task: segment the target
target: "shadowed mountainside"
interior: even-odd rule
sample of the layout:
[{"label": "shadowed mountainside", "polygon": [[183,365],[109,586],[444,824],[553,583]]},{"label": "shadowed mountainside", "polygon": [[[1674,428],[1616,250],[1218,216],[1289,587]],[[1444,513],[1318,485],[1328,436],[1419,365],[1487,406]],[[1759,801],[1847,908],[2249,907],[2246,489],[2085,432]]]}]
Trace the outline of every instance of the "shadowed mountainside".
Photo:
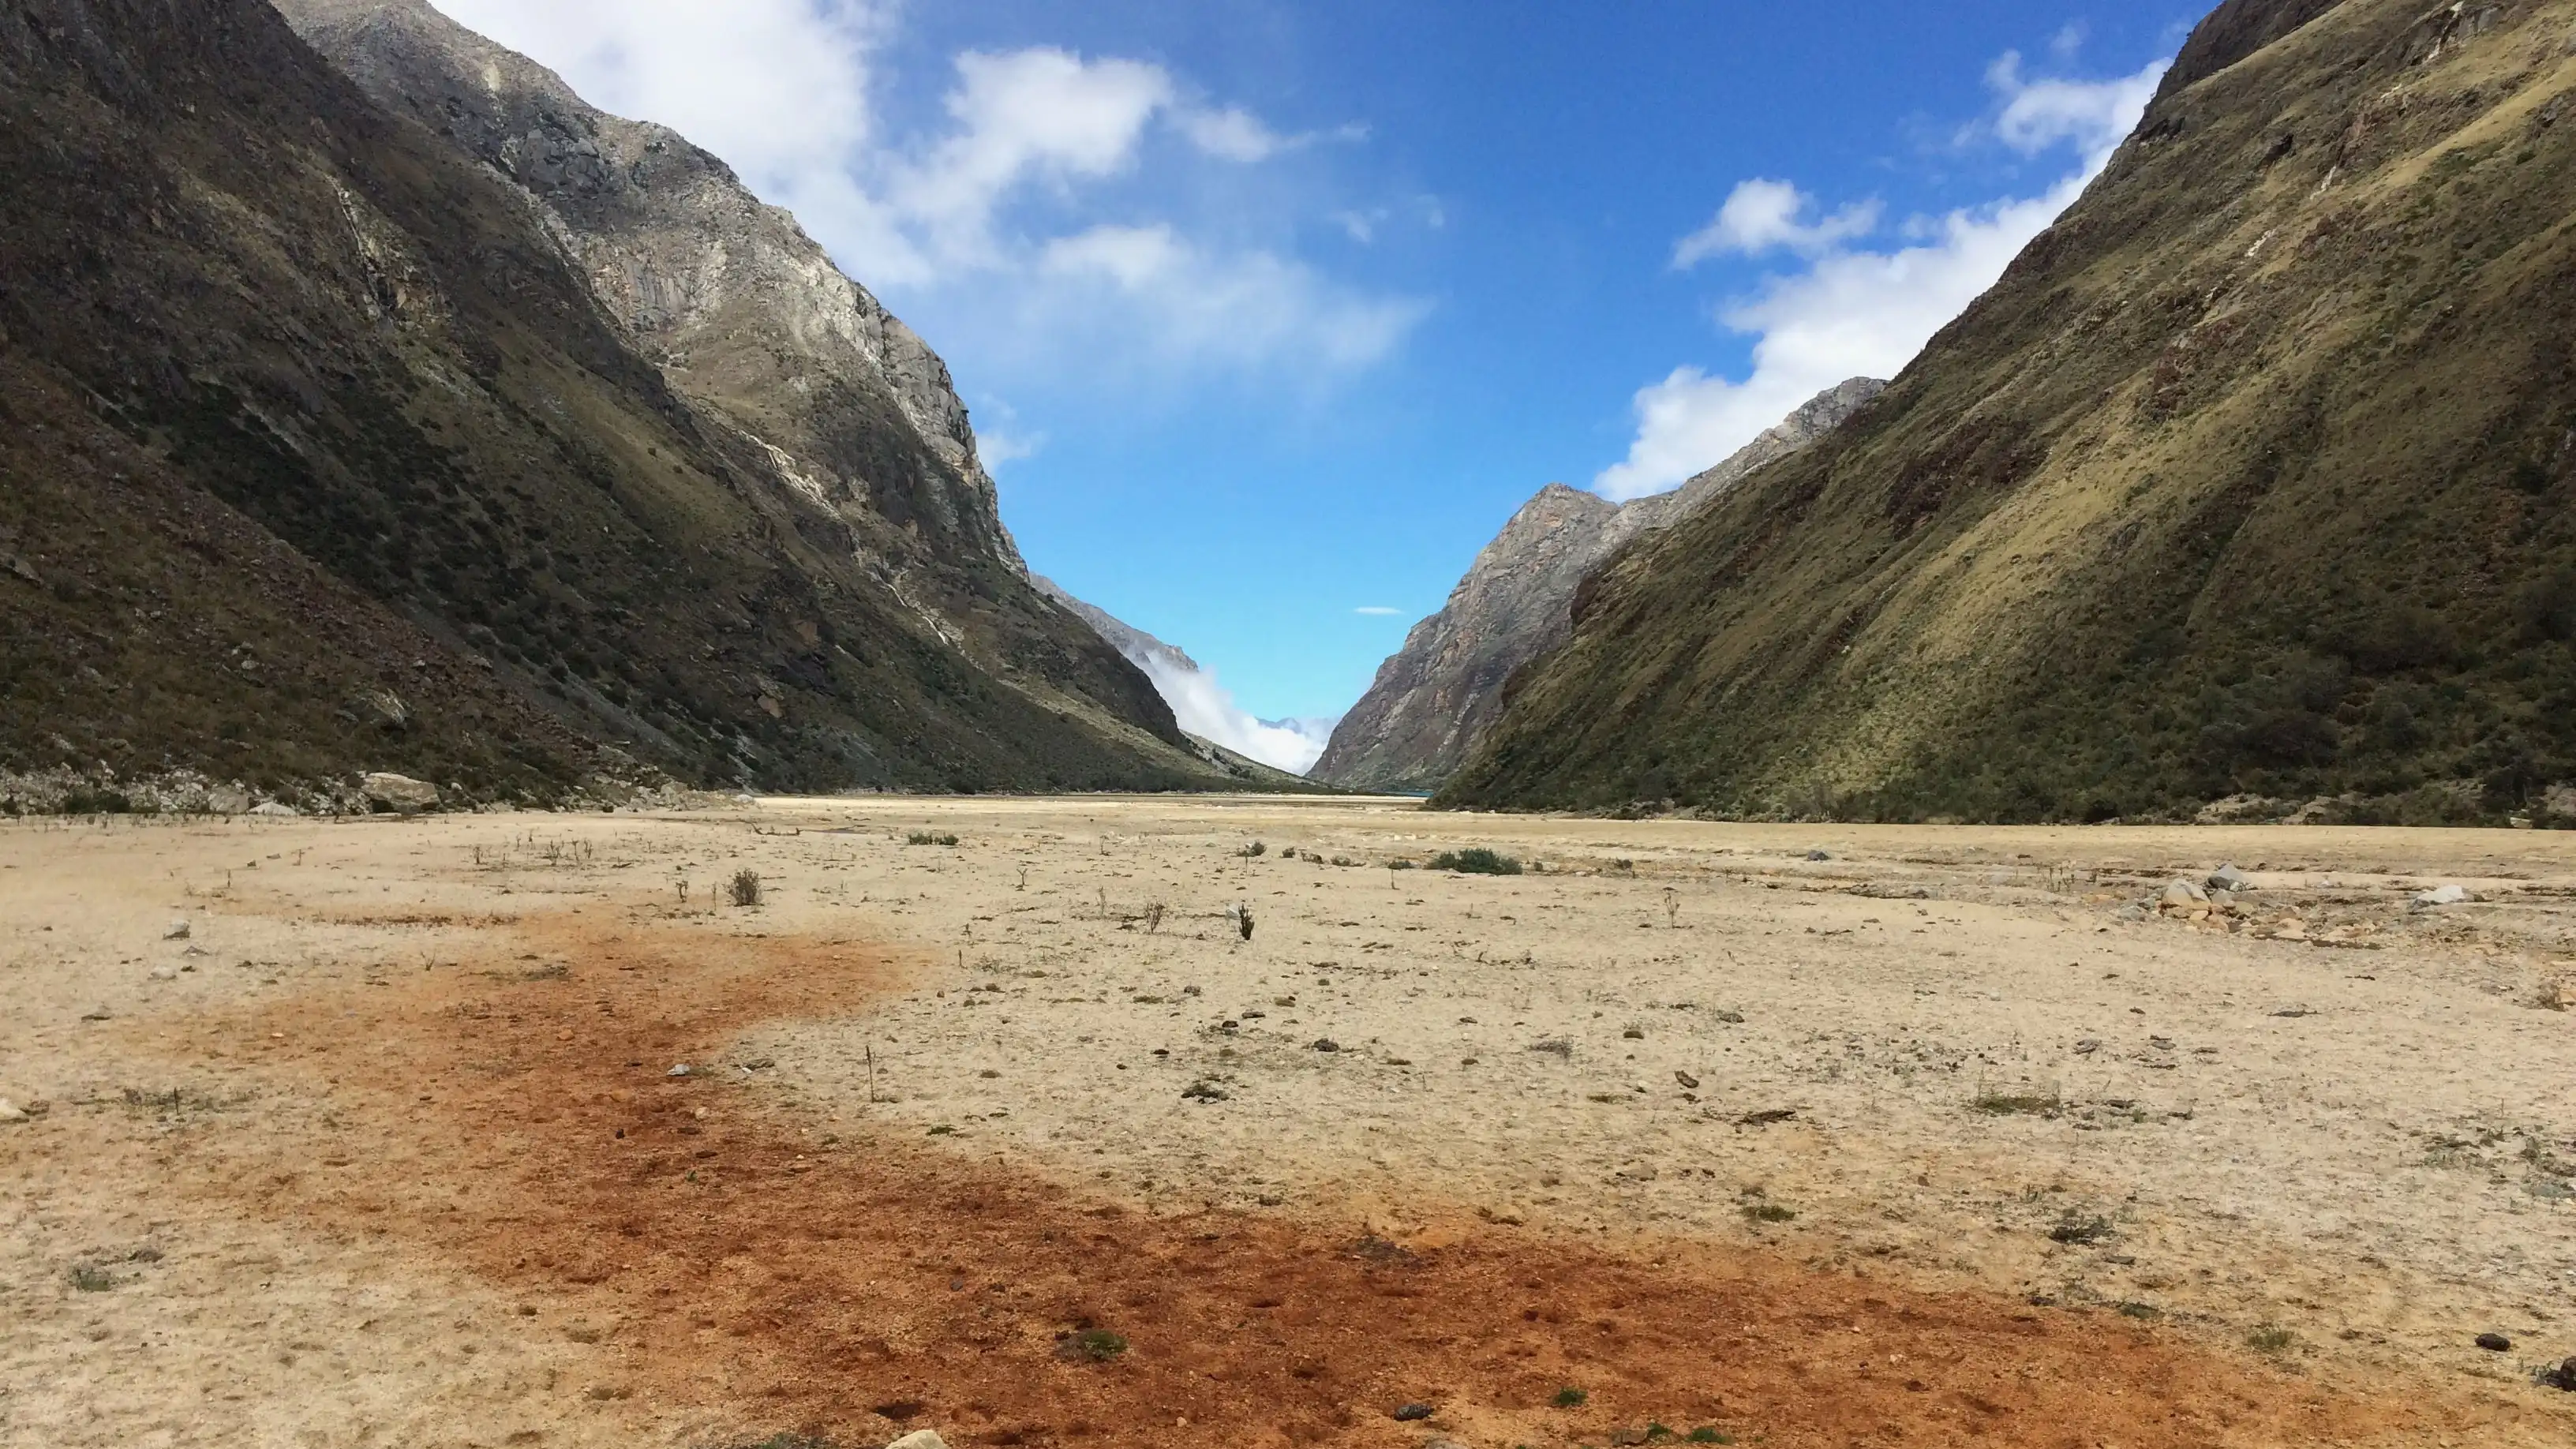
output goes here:
[{"label": "shadowed mountainside", "polygon": [[611,122],[521,72],[486,96],[497,131],[525,111],[555,117],[525,175],[503,175],[424,125],[386,113],[256,0],[27,0],[0,16],[0,439],[0,770],[119,776],[188,768],[278,794],[362,768],[401,769],[481,798],[557,794],[603,771],[779,789],[1167,788],[1216,783],[1142,675],[1028,584],[937,358],[712,160],[669,133]]},{"label": "shadowed mountainside", "polygon": [[2548,815],[2576,759],[2576,102],[2576,6],[2561,0],[2425,8],[2408,0],[2232,0],[2197,31],[2138,130],[2086,196],[1850,426],[1621,557],[1586,589],[1570,643],[1527,675],[1504,718],[1441,798],[1460,805],[1611,809],[1669,804],[1723,814],[2039,820],[2229,812],[2417,822]]}]

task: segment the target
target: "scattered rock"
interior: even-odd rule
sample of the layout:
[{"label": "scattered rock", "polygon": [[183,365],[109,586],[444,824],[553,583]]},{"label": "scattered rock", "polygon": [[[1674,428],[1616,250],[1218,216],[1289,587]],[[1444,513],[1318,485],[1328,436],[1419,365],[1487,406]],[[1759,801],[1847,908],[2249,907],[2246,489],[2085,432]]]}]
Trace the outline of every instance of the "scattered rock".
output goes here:
[{"label": "scattered rock", "polygon": [[80,1019],[85,1022],[105,1022],[112,1019],[112,1014],[105,1005],[100,1005],[91,1012],[83,1015]]},{"label": "scattered rock", "polygon": [[1645,1032],[1640,1028],[1631,1027],[1623,1030],[1623,1039],[1632,1040],[1644,1040]]},{"label": "scattered rock", "polygon": [[693,1075],[693,1070],[687,1063],[676,1064],[666,1073],[666,1077],[673,1078],[685,1078]]},{"label": "scattered rock", "polygon": [[1311,1050],[1324,1053],[1336,1053],[1342,1050],[1339,1044],[1330,1038],[1320,1038],[1311,1044]]},{"label": "scattered rock", "polygon": [[2543,1386],[2552,1387],[2565,1392],[2576,1393],[2576,1357],[2570,1357],[2555,1368],[2540,1375],[2539,1380]]},{"label": "scattered rock", "polygon": [[1746,1019],[1742,1013],[1731,1010],[1723,1010],[1714,1014],[1714,1019],[1720,1023],[1729,1024],[1743,1024]]},{"label": "scattered rock", "polygon": [[371,803],[389,810],[406,813],[435,808],[441,799],[437,786],[397,774],[376,772],[361,776],[361,791]]},{"label": "scattered rock", "polygon": [[1431,1405],[1420,1403],[1410,1403],[1397,1408],[1391,1417],[1400,1422],[1417,1422],[1431,1418],[1435,1411]]},{"label": "scattered rock", "polygon": [[9,1099],[0,1098],[0,1123],[17,1123],[29,1120],[29,1115],[25,1109]]},{"label": "scattered rock", "polygon": [[1572,1042],[1565,1038],[1548,1038],[1536,1042],[1528,1049],[1533,1052],[1555,1055],[1562,1060],[1570,1060],[1574,1050]]},{"label": "scattered rock", "polygon": [[886,1449],[948,1449],[946,1442],[936,1431],[924,1429],[910,1433],[892,1442]]},{"label": "scattered rock", "polygon": [[2078,1040],[2074,1048],[2076,1054],[2088,1056],[2098,1052],[2103,1044],[2097,1039],[2088,1039]]},{"label": "scattered rock", "polygon": [[1221,1102],[1229,1099],[1228,1094],[1204,1080],[1194,1082],[1179,1094],[1186,1100],[1196,1100],[1208,1102]]},{"label": "scattered rock", "polygon": [[1828,852],[1821,849],[1814,849],[1806,853],[1805,859],[1812,862],[1826,862],[1835,858]]},{"label": "scattered rock", "polygon": [[2499,1353],[2509,1352],[2513,1346],[2510,1338],[2504,1335],[2490,1332],[2478,1335],[2474,1344],[2482,1350]]},{"label": "scattered rock", "polygon": [[2314,1010],[2303,1007],[2291,1007],[2273,1011],[2271,1015],[2276,1018],[2289,1019],[2299,1019],[2319,1014]]},{"label": "scattered rock", "polygon": [[1684,1088],[1688,1090],[1697,1090],[1701,1085],[1700,1079],[1686,1071],[1677,1070],[1674,1074],[1676,1081]]},{"label": "scattered rock", "polygon": [[2157,899],[2157,909],[2166,914],[2179,916],[2205,914],[2209,900],[2207,890],[2196,882],[2177,879],[2166,886]]},{"label": "scattered rock", "polygon": [[2476,899],[2472,893],[2457,884],[2448,884],[2419,893],[2412,898],[2412,907],[2419,910],[2447,907],[2472,902]]},{"label": "scattered rock", "polygon": [[277,818],[297,818],[301,813],[293,807],[277,801],[268,801],[253,807],[248,813],[254,816]]},{"label": "scattered rock", "polygon": [[165,932],[164,940],[189,940],[192,930],[191,923],[184,919],[177,919],[172,922]]},{"label": "scattered rock", "polygon": [[1765,1127],[1794,1120],[1798,1114],[1797,1109],[1769,1109],[1746,1114],[1738,1119],[1739,1125],[1758,1127]]},{"label": "scattered rock", "polygon": [[2206,885],[2211,890],[2234,892],[2253,889],[2253,882],[2250,876],[2229,862],[2207,876]]},{"label": "scattered rock", "polygon": [[174,981],[178,973],[176,969],[165,966],[152,968],[149,974],[150,979],[156,981]]}]

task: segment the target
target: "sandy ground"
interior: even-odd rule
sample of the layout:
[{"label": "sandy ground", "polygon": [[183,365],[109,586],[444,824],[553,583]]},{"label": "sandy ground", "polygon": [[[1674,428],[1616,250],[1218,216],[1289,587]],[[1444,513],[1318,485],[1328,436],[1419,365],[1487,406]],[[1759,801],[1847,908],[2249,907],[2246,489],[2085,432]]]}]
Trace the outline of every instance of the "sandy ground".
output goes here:
[{"label": "sandy ground", "polygon": [[[2576,1347],[2576,1011],[2576,838],[2527,832],[1771,828],[1428,815],[1396,803],[1088,800],[770,802],[683,814],[0,828],[0,1098],[43,1109],[0,1130],[0,1442],[60,1444],[748,1444],[789,1429],[862,1445],[935,1424],[958,1442],[1602,1443],[1659,1423],[1753,1443],[2576,1443],[2576,1397],[2534,1381]],[[2138,911],[2169,879],[2230,860],[2257,884],[2199,920]],[[1544,867],[1506,878],[1389,868],[1477,844]],[[2411,910],[2415,891],[2455,881],[2477,901]],[[1074,1351],[1094,1327],[1131,1345],[1105,1364]],[[761,875],[760,907],[722,903],[740,870]]]}]

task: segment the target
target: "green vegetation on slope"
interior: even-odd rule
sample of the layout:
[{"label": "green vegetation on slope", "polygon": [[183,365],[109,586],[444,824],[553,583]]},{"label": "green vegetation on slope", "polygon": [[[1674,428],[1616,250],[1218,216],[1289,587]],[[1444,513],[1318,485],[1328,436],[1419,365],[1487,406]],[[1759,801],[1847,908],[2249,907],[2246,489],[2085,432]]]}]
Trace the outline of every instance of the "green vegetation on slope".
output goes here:
[{"label": "green vegetation on slope", "polygon": [[2436,10],[2397,0],[2232,0],[2195,38],[2138,132],[2089,194],[1852,425],[1609,565],[1586,586],[1573,641],[1514,680],[1510,711],[1441,800],[1445,804],[1599,809],[1665,804],[1729,814],[2063,821],[2187,813],[2222,797],[2335,798],[2342,819],[2433,821],[2548,813],[2552,785],[2576,779],[2576,78],[2576,4]]}]

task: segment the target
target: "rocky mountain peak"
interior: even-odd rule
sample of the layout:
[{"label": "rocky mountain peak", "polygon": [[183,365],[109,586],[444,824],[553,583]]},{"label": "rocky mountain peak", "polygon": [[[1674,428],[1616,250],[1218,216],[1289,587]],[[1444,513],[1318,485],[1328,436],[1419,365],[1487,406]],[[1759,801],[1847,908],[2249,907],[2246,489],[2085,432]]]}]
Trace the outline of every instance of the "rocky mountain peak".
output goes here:
[{"label": "rocky mountain peak", "polygon": [[1584,580],[1634,538],[1686,518],[1760,469],[1813,443],[1882,393],[1885,383],[1855,378],[1817,396],[1728,459],[1670,492],[1620,505],[1561,483],[1550,483],[1519,509],[1478,557],[1441,612],[1414,626],[1401,650],[1384,663],[1370,691],[1341,722],[1310,778],[1343,788],[1418,791],[1436,789],[1466,756],[1481,731],[1502,711],[1506,683],[1514,671],[1558,646],[1571,634],[1573,601]]}]

